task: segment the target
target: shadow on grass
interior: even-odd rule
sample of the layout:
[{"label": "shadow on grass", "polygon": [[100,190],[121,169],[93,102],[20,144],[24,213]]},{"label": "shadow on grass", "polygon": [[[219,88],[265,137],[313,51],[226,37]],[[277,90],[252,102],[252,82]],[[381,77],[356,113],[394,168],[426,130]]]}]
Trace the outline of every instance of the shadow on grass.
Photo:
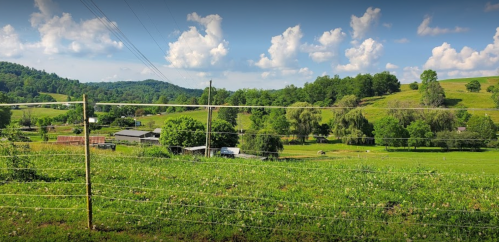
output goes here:
[{"label": "shadow on grass", "polygon": [[459,104],[462,100],[463,99],[456,99],[446,98],[444,103],[445,103],[446,106],[455,106]]},{"label": "shadow on grass", "polygon": [[450,150],[438,148],[430,149],[420,149],[408,148],[410,149],[404,148],[390,148],[387,150],[384,151],[393,152],[404,152],[423,153],[440,153],[445,152],[443,153],[450,152],[460,152],[458,151],[467,152],[482,152],[486,150],[482,149],[478,150],[472,149],[448,149]]},{"label": "shadow on grass", "polygon": [[379,100],[385,99],[385,96],[380,96],[378,97],[373,97],[369,98],[366,100],[360,101],[362,102],[358,105],[361,107],[362,107],[374,104],[374,102],[378,101]]}]

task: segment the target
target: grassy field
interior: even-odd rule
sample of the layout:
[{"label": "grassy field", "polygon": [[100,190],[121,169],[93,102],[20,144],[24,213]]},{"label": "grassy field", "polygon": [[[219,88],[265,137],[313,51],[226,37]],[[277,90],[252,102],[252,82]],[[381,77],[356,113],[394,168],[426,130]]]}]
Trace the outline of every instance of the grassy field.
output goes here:
[{"label": "grassy field", "polygon": [[50,117],[54,117],[58,115],[63,114],[67,112],[67,110],[61,110],[49,108],[36,108],[32,107],[30,108],[21,106],[19,109],[12,110],[12,115],[11,119],[15,121],[21,119],[24,111],[26,113],[31,112],[32,117],[46,117],[44,116]]},{"label": "grassy field", "polygon": [[63,94],[49,93],[40,93],[42,94],[46,94],[51,96],[58,102],[66,102],[68,97],[68,96]]},{"label": "grassy field", "polygon": [[[270,162],[247,160],[182,156],[163,159],[137,156],[141,148],[113,152],[92,150],[92,178],[94,229],[90,234],[86,229],[85,184],[83,151],[81,147],[68,148],[33,143],[29,158],[37,174],[32,181],[20,182],[10,180],[5,165],[9,158],[0,156],[0,237],[1,241],[59,240],[100,241],[104,240],[121,241],[328,241],[378,241],[385,240],[408,241],[495,241],[499,239],[498,177],[497,151],[473,152],[388,152],[376,147],[345,147],[340,144],[286,146],[285,151],[300,156],[308,152],[309,159],[288,159]],[[317,147],[327,151],[326,156],[314,155]],[[489,164],[484,172],[477,164]]]}]

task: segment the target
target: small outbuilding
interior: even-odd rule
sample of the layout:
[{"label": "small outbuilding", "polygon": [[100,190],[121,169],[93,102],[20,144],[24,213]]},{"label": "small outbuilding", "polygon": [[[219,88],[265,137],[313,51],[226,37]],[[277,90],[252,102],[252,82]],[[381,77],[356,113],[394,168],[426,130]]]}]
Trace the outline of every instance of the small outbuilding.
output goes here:
[{"label": "small outbuilding", "polygon": [[[199,146],[195,147],[187,147],[183,149],[183,154],[198,155],[205,155],[206,150],[206,146]],[[216,153],[221,149],[217,148],[210,148],[210,157],[212,157],[216,155]]]},{"label": "small outbuilding", "polygon": [[222,147],[220,151],[220,155],[223,157],[227,157],[234,158],[236,154],[237,155],[240,154],[240,148],[232,147]]},{"label": "small outbuilding", "polygon": [[328,143],[328,142],[327,138],[326,138],[322,136],[314,136],[314,139],[315,137],[317,143]]},{"label": "small outbuilding", "polygon": [[[83,136],[57,136],[57,144],[74,145],[84,145],[85,143],[85,137]],[[103,136],[90,136],[89,139],[89,144],[94,144],[105,143],[105,137]]]},{"label": "small outbuilding", "polygon": [[159,138],[153,137],[147,137],[145,138],[140,138],[140,142],[141,144],[150,145],[160,145],[160,143]]},{"label": "small outbuilding", "polygon": [[161,128],[157,128],[152,131],[154,135],[154,137],[159,138],[161,134]]},{"label": "small outbuilding", "polygon": [[142,138],[154,137],[153,136],[155,135],[153,133],[149,131],[129,130],[123,130],[114,134],[116,142],[117,141],[124,141],[140,143]]}]

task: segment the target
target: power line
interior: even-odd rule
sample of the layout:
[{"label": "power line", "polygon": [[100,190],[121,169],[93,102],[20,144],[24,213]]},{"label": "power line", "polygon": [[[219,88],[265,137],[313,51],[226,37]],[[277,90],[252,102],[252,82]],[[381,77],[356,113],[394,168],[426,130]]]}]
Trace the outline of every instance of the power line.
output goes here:
[{"label": "power line", "polygon": [[110,21],[104,12],[97,6],[93,0],[86,0],[91,2],[86,4],[85,0],[80,0],[80,2],[86,6],[89,11],[93,13],[106,28],[117,38],[142,62],[152,71],[165,82],[171,82],[140,50],[139,51],[136,47],[127,37],[121,30],[117,25]]},{"label": "power line", "polygon": [[[140,23],[142,26],[153,40],[158,47],[162,52],[164,54],[166,54],[166,52],[159,44],[148,29],[147,28],[139,17],[128,2],[127,0],[123,0],[132,12],[136,18]],[[159,32],[158,28],[157,28],[155,23],[153,22],[155,21],[151,21],[154,25],[155,26],[157,31]],[[179,70],[176,68],[175,68],[177,72],[181,75]],[[151,20],[149,15],[148,15],[150,20]],[[166,43],[166,40],[165,41]],[[192,80],[192,77],[191,78]]]}]

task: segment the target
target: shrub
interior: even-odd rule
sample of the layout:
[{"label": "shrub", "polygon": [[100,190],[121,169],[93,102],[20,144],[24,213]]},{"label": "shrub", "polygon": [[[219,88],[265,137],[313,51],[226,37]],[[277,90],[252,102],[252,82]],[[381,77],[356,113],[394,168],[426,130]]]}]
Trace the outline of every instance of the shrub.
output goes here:
[{"label": "shrub", "polygon": [[409,86],[411,90],[418,90],[419,86],[417,82],[414,82],[409,85]]},{"label": "shrub", "polygon": [[29,150],[29,146],[26,144],[17,145],[12,142],[8,142],[1,146],[1,153],[5,158],[6,162],[6,166],[8,169],[7,176],[7,180],[27,181],[31,181],[36,179],[36,171],[34,168],[34,166],[29,157],[21,155],[26,154]]},{"label": "shrub", "polygon": [[139,156],[140,157],[150,157],[165,158],[169,158],[171,157],[169,152],[165,147],[157,146],[142,146],[141,148],[137,150],[135,155]]}]

